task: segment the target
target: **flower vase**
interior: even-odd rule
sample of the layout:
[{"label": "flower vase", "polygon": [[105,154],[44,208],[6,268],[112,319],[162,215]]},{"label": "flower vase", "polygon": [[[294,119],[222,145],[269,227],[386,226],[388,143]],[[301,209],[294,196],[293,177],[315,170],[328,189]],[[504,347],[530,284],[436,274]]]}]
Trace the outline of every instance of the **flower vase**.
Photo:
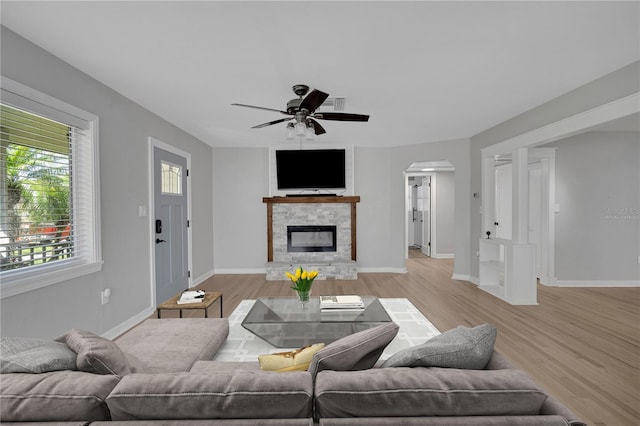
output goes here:
[{"label": "flower vase", "polygon": [[307,307],[310,299],[311,290],[307,290],[309,291],[296,291],[296,292],[301,303],[301,306],[304,311]]}]

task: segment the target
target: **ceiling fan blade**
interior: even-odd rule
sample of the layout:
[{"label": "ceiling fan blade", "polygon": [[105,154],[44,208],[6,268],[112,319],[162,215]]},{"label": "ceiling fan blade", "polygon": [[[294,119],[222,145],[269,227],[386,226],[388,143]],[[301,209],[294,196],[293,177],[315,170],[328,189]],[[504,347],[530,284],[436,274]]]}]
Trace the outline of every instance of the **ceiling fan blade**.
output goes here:
[{"label": "ceiling fan blade", "polygon": [[320,113],[317,113],[312,116],[317,119],[321,119],[339,121],[348,121],[367,122],[369,119],[369,115],[357,114],[346,113],[332,112],[324,112]]},{"label": "ceiling fan blade", "polygon": [[230,105],[237,106],[245,107],[249,108],[258,109],[276,112],[279,112],[283,114],[289,114],[285,111],[279,110],[277,109],[262,107],[250,105],[237,103],[233,103]]},{"label": "ceiling fan blade", "polygon": [[299,107],[301,109],[305,109],[311,113],[312,113],[328,98],[329,94],[323,92],[316,89],[314,89],[304,98]]},{"label": "ceiling fan blade", "polygon": [[286,118],[280,119],[265,123],[254,126],[251,127],[253,128],[260,128],[269,126],[275,124],[281,123],[293,119],[293,117],[290,117]]},{"label": "ceiling fan blade", "polygon": [[326,133],[326,131],[317,121],[310,118],[308,120],[313,123],[315,135],[320,135]]}]

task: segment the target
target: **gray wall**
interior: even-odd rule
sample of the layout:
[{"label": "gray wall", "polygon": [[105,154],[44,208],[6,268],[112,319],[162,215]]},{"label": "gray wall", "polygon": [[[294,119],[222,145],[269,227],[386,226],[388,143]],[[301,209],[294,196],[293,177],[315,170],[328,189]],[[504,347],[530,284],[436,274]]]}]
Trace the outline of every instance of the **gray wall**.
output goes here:
[{"label": "gray wall", "polygon": [[[449,160],[456,168],[455,179],[455,227],[451,254],[455,254],[454,273],[467,276],[469,268],[469,163],[468,140],[458,140],[394,148],[355,148],[355,194],[362,198],[357,205],[357,263],[360,271],[392,271],[401,272],[405,270],[405,213],[404,208],[405,182],[404,171],[415,161]],[[268,149],[213,148],[214,176],[214,194],[215,272],[263,272],[267,258],[266,245],[266,207],[262,200],[268,193]]]},{"label": "gray wall", "polygon": [[455,246],[455,176],[454,172],[436,172],[436,182],[437,186],[436,193],[436,252],[432,254],[435,257],[454,254]]},{"label": "gray wall", "polygon": [[[549,124],[638,92],[640,88],[640,62],[635,62],[631,64],[537,107],[472,137],[470,147],[470,160],[471,168],[470,173],[471,193],[481,193],[481,149],[491,145]],[[479,249],[479,241],[482,225],[480,210],[482,200],[474,198],[471,203],[470,214],[470,249],[473,254]],[[473,256],[470,262],[471,277],[478,277],[478,258]]]},{"label": "gray wall", "polygon": [[640,240],[640,138],[638,132],[590,132],[550,144],[556,147],[556,198],[559,208],[556,218],[555,273],[559,281],[581,281],[638,280],[640,276],[638,261]]},{"label": "gray wall", "polygon": [[[125,323],[151,307],[150,264],[149,241],[151,237],[147,217],[138,217],[138,205],[148,206],[148,137],[150,136],[190,153],[192,158],[193,242],[193,277],[205,276],[213,270],[212,177],[211,148],[83,73],[2,26],[2,75],[99,116],[100,178],[103,268],[100,272],[1,300],[1,334],[48,338],[58,336],[74,326],[102,334]],[[107,287],[112,289],[110,304],[100,305],[100,292]]]}]

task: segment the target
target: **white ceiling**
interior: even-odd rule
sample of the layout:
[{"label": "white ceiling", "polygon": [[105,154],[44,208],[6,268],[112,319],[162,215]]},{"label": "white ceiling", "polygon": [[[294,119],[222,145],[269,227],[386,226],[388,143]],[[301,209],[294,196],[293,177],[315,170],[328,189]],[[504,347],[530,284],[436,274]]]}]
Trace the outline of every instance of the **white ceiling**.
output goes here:
[{"label": "white ceiling", "polygon": [[254,130],[250,126],[284,117],[277,113],[231,106],[235,102],[280,109],[294,96],[290,86],[300,83],[346,98],[345,112],[371,114],[369,123],[321,122],[328,134],[317,137],[315,142],[381,147],[467,138],[640,58],[639,2],[583,1],[554,2],[366,1],[345,2],[203,1],[68,1],[23,2],[2,0],[0,8],[2,24],[212,146],[265,146],[285,143],[285,123]]}]

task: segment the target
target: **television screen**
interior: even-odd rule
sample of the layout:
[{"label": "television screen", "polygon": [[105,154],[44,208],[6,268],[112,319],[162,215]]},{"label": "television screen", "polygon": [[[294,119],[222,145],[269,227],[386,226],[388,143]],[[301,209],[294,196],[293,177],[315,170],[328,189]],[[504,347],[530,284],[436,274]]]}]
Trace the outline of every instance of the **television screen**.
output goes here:
[{"label": "television screen", "polygon": [[345,189],[345,149],[312,149],[310,150],[278,150],[276,152],[277,189],[281,190],[304,189]]}]

